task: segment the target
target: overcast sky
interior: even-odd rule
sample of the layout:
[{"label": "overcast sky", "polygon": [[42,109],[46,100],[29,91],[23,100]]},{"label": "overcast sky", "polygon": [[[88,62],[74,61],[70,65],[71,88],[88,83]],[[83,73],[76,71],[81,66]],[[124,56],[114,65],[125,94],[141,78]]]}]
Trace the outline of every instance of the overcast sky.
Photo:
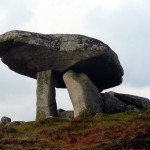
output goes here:
[{"label": "overcast sky", "polygon": [[[125,72],[122,85],[108,90],[116,91],[117,92],[133,94],[145,97],[150,98],[150,71],[149,67],[150,61],[150,4],[150,0],[73,0],[75,1],[67,0],[0,0],[0,34],[12,30],[23,30],[48,34],[60,33],[81,34],[93,37],[98,39],[109,45],[118,55]],[[36,80],[20,75],[12,71],[0,61],[0,118],[3,116],[8,116],[12,118],[12,120],[24,120],[26,121],[35,119],[36,107]],[[61,108],[69,110],[73,108],[66,90],[57,89],[57,100],[58,108]]]}]

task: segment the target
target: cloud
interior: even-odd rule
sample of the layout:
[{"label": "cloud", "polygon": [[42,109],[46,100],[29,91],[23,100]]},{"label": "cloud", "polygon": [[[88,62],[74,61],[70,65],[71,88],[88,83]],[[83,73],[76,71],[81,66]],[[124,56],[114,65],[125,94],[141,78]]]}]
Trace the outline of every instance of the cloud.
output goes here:
[{"label": "cloud", "polygon": [[25,121],[30,120],[34,120],[35,118],[36,104],[36,84],[35,80],[20,75],[12,71],[5,65],[0,62],[0,105],[0,117],[4,116],[8,116],[12,118],[12,120],[23,120]]},{"label": "cloud", "polygon": [[86,24],[86,28],[91,34],[91,35],[100,39],[112,47],[113,50],[116,51],[119,56],[122,65],[125,71],[124,84],[129,83],[135,86],[150,86],[150,82],[149,78],[150,70],[148,68],[150,61],[150,54],[149,49],[150,45],[149,41],[150,37],[149,31],[150,21],[148,18],[148,14],[150,14],[150,6],[147,1],[132,0],[130,1],[122,1],[118,3],[117,8],[109,10],[105,9],[100,5],[96,6],[87,16]]},{"label": "cloud", "polygon": [[13,94],[25,96],[26,94],[30,94],[33,93],[33,88],[35,92],[36,86],[36,80],[29,78],[25,76],[23,76],[14,72],[7,67],[7,66],[2,64],[2,62],[0,62],[1,69],[0,70],[0,75],[1,79],[0,80],[0,93],[5,94],[6,94],[6,97],[9,92],[9,94]]},{"label": "cloud", "polygon": [[[82,26],[83,21],[82,19],[85,14],[85,10],[84,5],[81,4],[84,2],[79,2],[79,0],[75,1],[63,0],[64,1],[56,0],[46,0],[43,2],[40,1],[42,0],[37,0],[33,2],[35,2],[35,4],[32,8],[32,9],[34,13],[34,19],[32,23],[33,26],[34,24],[34,28],[33,31],[38,32],[36,31],[48,34],[49,33],[81,33],[83,29],[83,24]],[[88,1],[90,0],[86,0]]]},{"label": "cloud", "polygon": [[1,1],[0,10],[0,20],[1,24],[0,33],[6,32],[10,30],[21,29],[23,29],[25,25],[29,23],[32,17],[32,12],[30,8],[30,4],[32,3],[32,0],[31,1],[27,0],[21,0],[23,1],[17,0],[12,1],[6,0],[5,1]]},{"label": "cloud", "polygon": [[58,109],[62,108],[61,109],[69,110],[73,110],[73,108],[69,95],[67,90],[65,89],[56,89],[56,93],[57,107]]},{"label": "cloud", "polygon": [[21,96],[16,94],[10,94],[8,90],[7,97],[8,98],[4,100],[6,101],[1,101],[0,99],[0,117],[4,116],[8,116],[11,117],[12,121],[24,121],[35,120],[36,106],[36,99],[35,95],[31,94],[31,95],[29,94],[25,96],[26,95]]}]

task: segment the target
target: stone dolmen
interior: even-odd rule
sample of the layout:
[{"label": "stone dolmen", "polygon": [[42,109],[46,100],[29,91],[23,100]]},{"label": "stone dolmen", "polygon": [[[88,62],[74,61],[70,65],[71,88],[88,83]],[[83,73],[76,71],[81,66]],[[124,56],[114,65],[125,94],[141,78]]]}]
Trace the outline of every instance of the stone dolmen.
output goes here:
[{"label": "stone dolmen", "polygon": [[10,69],[18,73],[32,78],[37,79],[37,110],[36,119],[38,120],[44,118],[48,116],[58,116],[57,110],[57,106],[55,98],[55,88],[67,88],[74,108],[74,117],[78,117],[94,113],[98,113],[102,112],[111,113],[130,110],[138,110],[142,108],[150,107],[150,101],[147,99],[134,96],[130,95],[122,94],[112,92],[106,93],[100,93],[105,89],[116,86],[122,83],[123,69],[119,61],[117,54],[107,45],[100,41],[96,39],[81,35],[67,34],[43,34],[21,31],[10,31],[0,36],[0,57],[2,58],[2,62],[6,64]]}]

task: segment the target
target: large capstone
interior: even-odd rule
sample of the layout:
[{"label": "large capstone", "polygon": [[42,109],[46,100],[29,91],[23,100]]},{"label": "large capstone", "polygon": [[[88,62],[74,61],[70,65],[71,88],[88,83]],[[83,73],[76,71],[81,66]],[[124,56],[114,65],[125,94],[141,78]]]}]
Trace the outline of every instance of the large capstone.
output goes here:
[{"label": "large capstone", "polygon": [[55,94],[54,81],[53,72],[50,70],[46,70],[48,71],[38,72],[37,75],[37,105],[36,120],[39,120],[45,118],[49,116],[53,116],[57,117],[58,116],[57,111],[57,107],[55,98]]},{"label": "large capstone", "polygon": [[9,68],[18,73],[33,78],[37,79],[37,72],[48,70],[53,70],[55,77],[55,87],[64,88],[65,86],[62,76],[67,70],[73,70],[79,73],[85,73],[97,87],[101,90],[118,85],[122,82],[123,70],[116,54],[109,46],[100,41],[96,39],[81,35],[67,34],[48,34],[48,35],[36,33],[21,31],[10,31],[0,36],[0,56],[2,60]]},{"label": "large capstone", "polygon": [[87,75],[82,73],[80,74],[73,72],[75,71],[68,70],[63,76],[64,81],[67,87],[70,97],[71,100],[74,108],[74,117],[77,118],[75,117],[87,116],[93,113],[103,112],[102,111],[102,106],[101,95],[98,90],[95,86],[90,80]]}]

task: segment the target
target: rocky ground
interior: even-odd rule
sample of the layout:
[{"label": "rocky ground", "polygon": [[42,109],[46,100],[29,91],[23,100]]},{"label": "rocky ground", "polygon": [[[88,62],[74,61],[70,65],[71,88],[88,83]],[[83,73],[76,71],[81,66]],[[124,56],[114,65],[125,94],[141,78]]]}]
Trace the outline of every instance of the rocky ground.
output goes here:
[{"label": "rocky ground", "polygon": [[0,125],[0,149],[30,149],[39,150],[43,149],[54,150],[78,149],[83,150],[89,150],[93,149],[96,150],[104,149],[102,150],[121,149],[150,149],[150,108],[141,112],[130,112],[118,113],[109,115],[107,114],[96,114],[91,117],[74,119],[75,120],[69,120],[57,118],[49,118],[35,122],[27,122],[20,125]]}]

